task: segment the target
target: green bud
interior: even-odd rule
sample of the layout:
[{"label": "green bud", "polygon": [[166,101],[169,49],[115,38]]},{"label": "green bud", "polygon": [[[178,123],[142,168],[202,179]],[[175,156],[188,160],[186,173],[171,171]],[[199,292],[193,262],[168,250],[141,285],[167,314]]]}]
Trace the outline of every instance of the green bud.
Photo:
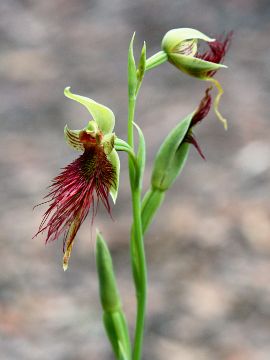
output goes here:
[{"label": "green bud", "polygon": [[117,311],[115,312],[104,312],[103,316],[103,320],[104,326],[106,330],[107,335],[110,341],[115,355],[117,359],[122,360],[130,360],[131,356],[131,347],[130,343],[128,330],[127,323],[126,319],[122,311]]},{"label": "green bud", "polygon": [[128,57],[128,88],[129,96],[136,96],[137,84],[137,72],[136,65],[133,52],[133,46],[135,35],[135,33],[134,33],[131,40],[129,48]]},{"label": "green bud", "polygon": [[146,43],[144,42],[141,52],[141,54],[138,66],[137,73],[137,82],[136,95],[137,95],[139,90],[145,73],[146,67]]},{"label": "green bud", "polygon": [[111,257],[110,252],[104,240],[99,232],[97,232],[96,247],[96,263],[99,280],[99,286],[100,298],[102,306],[104,311],[117,311],[121,309],[121,304],[120,297],[118,291]]},{"label": "green bud", "polygon": [[191,122],[194,113],[189,115],[174,128],[167,137],[164,141],[159,150],[155,159],[153,169],[151,181],[152,188],[161,191],[165,191],[170,188],[173,183],[183,168],[188,155],[189,149],[189,144],[183,141],[189,129]]},{"label": "green bud", "polygon": [[100,298],[103,310],[103,320],[105,329],[112,346],[114,352],[117,359],[121,359],[130,360],[131,356],[131,349],[128,330],[127,322],[122,308],[120,296],[118,291],[112,263],[112,259],[108,248],[105,241],[99,232],[97,232],[96,249],[96,262],[98,274]]}]

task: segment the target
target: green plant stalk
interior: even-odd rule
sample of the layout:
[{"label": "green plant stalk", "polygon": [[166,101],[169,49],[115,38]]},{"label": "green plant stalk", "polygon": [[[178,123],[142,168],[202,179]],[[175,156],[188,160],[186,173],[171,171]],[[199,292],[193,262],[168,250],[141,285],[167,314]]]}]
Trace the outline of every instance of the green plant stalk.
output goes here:
[{"label": "green plant stalk", "polygon": [[[133,221],[133,227],[134,231],[131,231],[131,248],[133,272],[133,274],[137,273],[139,281],[135,280],[137,303],[137,312],[134,342],[132,360],[140,360],[142,351],[146,305],[147,297],[147,269],[145,255],[142,227],[141,216],[141,182],[134,173],[134,167],[131,159],[129,159],[129,168],[130,182],[132,197]],[[133,124],[135,112],[136,100],[136,96],[131,94],[129,96],[128,121],[128,143],[132,148],[134,143]],[[133,257],[137,256],[136,261]],[[135,253],[132,249],[134,247]]]}]

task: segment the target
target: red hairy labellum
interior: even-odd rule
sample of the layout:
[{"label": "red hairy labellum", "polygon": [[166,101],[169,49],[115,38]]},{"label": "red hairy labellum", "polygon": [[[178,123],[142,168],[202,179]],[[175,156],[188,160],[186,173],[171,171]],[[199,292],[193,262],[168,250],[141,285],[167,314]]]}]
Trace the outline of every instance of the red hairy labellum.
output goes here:
[{"label": "red hairy labellum", "polygon": [[[225,56],[229,48],[233,34],[233,32],[232,31],[227,34],[219,39],[208,43],[209,49],[203,53],[201,54],[196,53],[196,57],[203,60],[210,62],[216,63],[220,63],[223,62]],[[211,77],[217,72],[215,71],[209,71],[207,75]]]},{"label": "red hairy labellum", "polygon": [[50,187],[51,190],[46,197],[50,203],[49,209],[45,212],[42,222],[36,235],[46,230],[47,232],[46,242],[55,240],[64,233],[68,234],[68,242],[67,246],[71,246],[73,241],[80,226],[88,214],[91,207],[94,218],[100,200],[110,214],[110,205],[108,200],[110,188],[114,184],[116,175],[114,167],[108,160],[102,146],[94,144],[87,147],[82,155],[64,168],[58,176],[54,178]]}]

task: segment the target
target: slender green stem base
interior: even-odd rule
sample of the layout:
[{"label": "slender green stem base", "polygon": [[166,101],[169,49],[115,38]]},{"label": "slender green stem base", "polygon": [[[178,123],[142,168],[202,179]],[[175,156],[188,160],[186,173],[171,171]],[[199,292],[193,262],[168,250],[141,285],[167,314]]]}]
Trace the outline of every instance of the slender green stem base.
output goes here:
[{"label": "slender green stem base", "polygon": [[[131,254],[133,275],[136,289],[137,305],[137,313],[134,340],[133,353],[132,360],[140,360],[142,351],[145,318],[145,314],[147,297],[147,269],[145,257],[144,243],[143,236],[141,216],[141,182],[138,178],[133,165],[131,157],[129,160],[129,168],[130,182],[132,195],[133,225],[131,233]],[[133,126],[136,101],[136,96],[130,95],[129,100],[128,127],[128,143],[132,148],[134,143],[133,134]]]},{"label": "slender green stem base", "polygon": [[144,245],[142,229],[141,216],[141,202],[140,189],[135,189],[133,193],[132,199],[133,203],[133,230],[135,230],[130,233],[133,235],[131,241],[133,242],[132,245],[133,251],[132,255],[133,261],[133,270],[134,278],[136,286],[137,306],[137,314],[135,332],[133,354],[133,360],[140,360],[142,350],[144,329],[145,315],[147,296],[147,270],[146,265]]}]

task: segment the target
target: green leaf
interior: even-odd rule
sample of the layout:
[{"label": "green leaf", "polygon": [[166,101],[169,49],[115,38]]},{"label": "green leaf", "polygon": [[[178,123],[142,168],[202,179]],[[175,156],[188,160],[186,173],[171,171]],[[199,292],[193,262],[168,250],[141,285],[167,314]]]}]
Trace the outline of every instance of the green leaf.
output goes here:
[{"label": "green leaf", "polygon": [[176,179],[183,167],[187,158],[189,149],[189,144],[183,141],[189,129],[190,125],[194,112],[189,115],[183,120],[172,130],[164,141],[159,150],[155,159],[153,169],[151,182],[153,188],[162,191],[164,191],[168,189]]},{"label": "green leaf", "polygon": [[143,199],[141,212],[142,228],[143,233],[145,233],[152,221],[157,211],[163,202],[165,195],[165,191],[162,191],[155,189],[152,188],[148,190]]},{"label": "green leaf", "polygon": [[137,84],[137,72],[136,65],[133,52],[133,46],[135,35],[135,31],[134,33],[131,40],[128,53],[128,87],[129,97],[134,96],[135,96],[136,92]]},{"label": "green leaf", "polygon": [[99,129],[101,130],[103,134],[111,133],[113,130],[115,123],[115,117],[113,112],[107,107],[103,105],[98,103],[91,99],[87,97],[82,96],[71,93],[70,88],[71,87],[67,87],[64,91],[65,96],[71,99],[76,101],[85,106],[92,116],[98,125]]},{"label": "green leaf", "polygon": [[141,187],[142,177],[143,172],[144,174],[145,162],[146,153],[145,148],[145,141],[143,133],[139,126],[134,122],[133,123],[136,128],[138,132],[139,138],[138,148],[137,155],[137,160],[138,172],[137,177],[140,182],[140,185]]},{"label": "green leaf", "polygon": [[110,189],[110,194],[114,203],[115,203],[117,198],[119,186],[120,170],[120,162],[118,154],[116,150],[114,148],[107,156],[108,159],[113,166],[115,170],[116,174],[116,176],[115,180]]}]

